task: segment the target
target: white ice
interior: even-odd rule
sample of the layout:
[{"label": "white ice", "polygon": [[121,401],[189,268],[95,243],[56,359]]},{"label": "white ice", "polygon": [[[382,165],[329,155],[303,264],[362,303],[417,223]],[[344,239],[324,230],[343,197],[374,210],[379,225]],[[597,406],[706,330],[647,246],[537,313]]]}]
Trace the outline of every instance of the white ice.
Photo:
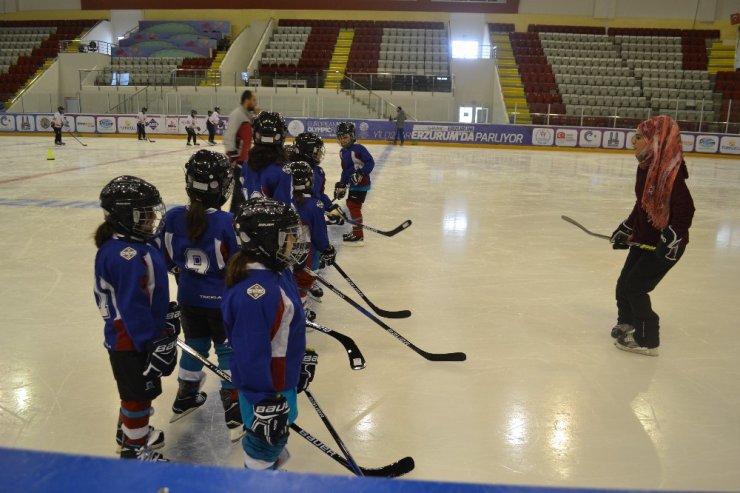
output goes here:
[{"label": "white ice", "polygon": [[[417,464],[409,479],[541,485],[706,490],[740,490],[740,300],[740,161],[688,156],[689,184],[697,209],[686,255],[652,294],[654,308],[661,316],[661,355],[651,358],[615,350],[609,332],[615,320],[614,284],[626,254],[560,220],[564,213],[596,231],[609,235],[634,204],[634,157],[625,154],[369,145],[378,162],[365,210],[366,224],[388,230],[410,217],[414,226],[391,239],[367,232],[364,248],[342,248],[339,227],[330,231],[339,249],[338,261],[376,305],[389,310],[411,309],[412,318],[385,322],[422,349],[434,352],[466,351],[465,363],[427,362],[328,290],[317,310],[320,322],[355,339],[367,359],[367,369],[352,372],[340,344],[325,335],[310,332],[307,339],[320,355],[319,371],[311,389],[361,466],[376,467],[411,454]],[[90,236],[103,217],[95,202],[102,186],[115,175],[134,174],[156,183],[169,205],[186,203],[182,167],[193,150],[183,139],[141,143],[131,139],[88,138],[84,148],[68,137],[65,148],[54,148],[56,160],[46,161],[52,138],[4,137],[0,166],[0,397],[0,446],[113,457],[118,398],[102,339],[102,324],[92,293],[94,246]],[[168,377],[151,423],[166,431],[165,455],[175,461],[241,467],[241,447],[229,443],[213,374],[204,387],[210,396],[205,408],[174,424],[168,423],[177,380]],[[290,471],[349,474],[294,433],[290,440]],[[303,396],[298,423],[338,450]],[[330,142],[325,163],[330,189],[338,176],[338,146]],[[325,276],[348,296],[360,299],[332,268]]]}]

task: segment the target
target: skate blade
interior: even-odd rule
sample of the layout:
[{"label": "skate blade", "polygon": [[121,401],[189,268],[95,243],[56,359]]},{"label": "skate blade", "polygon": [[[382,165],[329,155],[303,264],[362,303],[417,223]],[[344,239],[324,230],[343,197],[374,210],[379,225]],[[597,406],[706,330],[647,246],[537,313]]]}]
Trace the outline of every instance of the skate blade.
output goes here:
[{"label": "skate blade", "polygon": [[191,408],[181,413],[174,413],[168,422],[173,423],[187,416],[193,412],[203,407],[202,405],[197,407]]},{"label": "skate blade", "polygon": [[244,426],[243,426],[235,428],[229,429],[230,437],[230,442],[235,443],[241,440],[246,434],[246,430]]},{"label": "skate blade", "polygon": [[322,299],[318,297],[314,297],[314,296],[310,294],[308,295],[310,299],[317,303],[322,303]]}]

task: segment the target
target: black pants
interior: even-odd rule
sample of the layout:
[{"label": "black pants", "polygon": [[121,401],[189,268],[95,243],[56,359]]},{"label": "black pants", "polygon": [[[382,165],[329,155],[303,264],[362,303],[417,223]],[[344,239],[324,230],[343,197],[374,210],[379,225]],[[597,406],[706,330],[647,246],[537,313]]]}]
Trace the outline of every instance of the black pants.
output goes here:
[{"label": "black pants", "polygon": [[244,194],[240,179],[241,175],[241,165],[234,167],[234,171],[233,190],[231,199],[230,210],[231,213],[236,214],[241,206],[245,201]]},{"label": "black pants", "polygon": [[186,128],[187,133],[188,137],[188,141],[186,142],[190,143],[192,137],[192,141],[194,145],[196,142],[196,133],[194,129],[192,128]]},{"label": "black pants", "polygon": [[394,145],[399,138],[400,138],[401,144],[402,146],[404,142],[404,127],[400,127],[396,129],[396,133],[394,139]]},{"label": "black pants", "polygon": [[142,140],[146,140],[147,136],[146,138],[145,125],[142,123],[138,122],[137,125],[137,135],[138,139]]},{"label": "black pants", "polygon": [[53,127],[55,138],[54,140],[55,144],[61,144],[62,142],[62,128],[60,127]]},{"label": "black pants", "polygon": [[210,308],[182,305],[181,312],[182,329],[184,334],[187,338],[209,338],[218,344],[223,344],[226,339],[225,329],[223,323],[223,318],[221,308]]},{"label": "black pants", "polygon": [[[631,247],[616,285],[616,297],[618,313],[618,323],[632,324],[635,328],[634,338],[639,345],[650,348],[658,347],[660,343],[659,336],[659,316],[652,309],[649,293],[654,289],[667,273],[678,261],[670,262],[659,259],[654,252]],[[680,261],[686,246],[682,246],[679,250],[677,257]]]},{"label": "black pants", "polygon": [[206,123],[209,136],[208,141],[212,143],[214,141],[216,130],[216,126],[209,121]]}]

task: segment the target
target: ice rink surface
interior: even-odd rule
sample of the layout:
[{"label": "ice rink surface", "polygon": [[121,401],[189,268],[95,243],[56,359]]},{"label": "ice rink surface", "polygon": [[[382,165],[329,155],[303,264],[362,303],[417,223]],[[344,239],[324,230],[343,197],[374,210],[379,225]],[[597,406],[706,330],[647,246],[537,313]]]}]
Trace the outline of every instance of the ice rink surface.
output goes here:
[{"label": "ice rink surface", "polygon": [[[655,359],[616,350],[608,333],[615,321],[614,285],[626,254],[560,220],[562,213],[605,235],[627,216],[634,202],[635,158],[627,154],[368,145],[378,162],[365,209],[366,224],[388,230],[410,217],[414,226],[390,239],[368,232],[363,249],[340,246],[344,226],[329,229],[339,251],[338,262],[377,306],[390,310],[411,309],[411,319],[384,321],[415,344],[431,352],[466,351],[468,358],[464,363],[427,362],[328,290],[317,309],[318,321],[355,339],[367,360],[367,369],[352,372],[342,346],[316,331],[306,337],[321,357],[312,391],[361,466],[374,468],[411,454],[417,464],[409,479],[536,485],[740,491],[740,182],[740,160],[688,157],[689,184],[697,209],[686,255],[653,293],[653,306],[661,316],[661,355]],[[169,206],[186,203],[182,167],[194,149],[182,139],[140,143],[132,139],[88,138],[86,149],[68,137],[64,148],[54,148],[56,160],[46,161],[52,138],[3,137],[0,161],[0,321],[0,446],[113,457],[118,398],[102,339],[102,322],[92,295],[94,246],[90,236],[103,218],[96,201],[101,187],[114,176],[130,173],[155,183]],[[151,423],[166,432],[165,456],[179,462],[241,467],[242,449],[229,443],[214,375],[208,375],[206,407],[172,425],[168,421],[177,384],[174,375],[166,380]],[[294,433],[290,440],[289,471],[349,474]],[[338,450],[303,396],[298,423]],[[331,141],[324,164],[330,189],[339,174],[338,146]],[[361,300],[332,268],[325,277],[357,301]]]}]

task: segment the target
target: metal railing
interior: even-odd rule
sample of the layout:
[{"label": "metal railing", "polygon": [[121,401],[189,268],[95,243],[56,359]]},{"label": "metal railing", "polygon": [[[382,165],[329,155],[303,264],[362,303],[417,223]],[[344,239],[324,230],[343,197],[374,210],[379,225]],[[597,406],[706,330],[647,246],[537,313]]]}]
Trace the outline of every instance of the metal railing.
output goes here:
[{"label": "metal railing", "polygon": [[71,46],[78,45],[76,51],[80,53],[97,53],[111,56],[114,45],[108,42],[101,40],[93,40],[83,41],[79,39],[74,39],[72,40],[65,40],[59,41],[59,46],[60,52],[64,52]]}]

